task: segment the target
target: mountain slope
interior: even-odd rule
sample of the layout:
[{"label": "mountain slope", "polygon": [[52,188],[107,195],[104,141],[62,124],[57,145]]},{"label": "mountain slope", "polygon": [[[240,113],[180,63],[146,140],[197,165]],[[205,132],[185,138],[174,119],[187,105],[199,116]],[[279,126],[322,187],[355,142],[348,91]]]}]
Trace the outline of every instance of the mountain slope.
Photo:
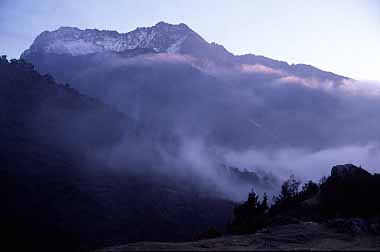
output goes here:
[{"label": "mountain slope", "polygon": [[[373,156],[368,149],[380,141],[378,130],[379,113],[376,109],[380,104],[376,95],[356,93],[355,88],[360,89],[359,84],[347,78],[306,65],[290,65],[284,62],[250,54],[239,56],[234,55],[221,46],[214,43],[209,43],[185,25],[173,25],[160,23],[155,26],[136,30],[126,34],[111,33],[120,38],[131,37],[130,41],[141,41],[137,43],[125,44],[133,48],[122,51],[113,46],[96,53],[88,53],[85,49],[81,55],[73,55],[65,51],[45,49],[56,42],[56,36],[62,42],[67,35],[69,41],[84,40],[89,33],[88,43],[95,44],[99,41],[108,40],[109,32],[93,30],[74,29],[79,38],[61,31],[43,33],[22,56],[26,60],[33,63],[39,72],[52,74],[59,82],[67,82],[82,93],[98,99],[124,113],[133,119],[133,128],[141,130],[146,138],[152,140],[170,167],[196,171],[200,176],[209,178],[220,186],[230,198],[240,199],[251,186],[245,186],[243,190],[236,190],[235,186],[220,180],[215,171],[223,164],[253,171],[268,171],[278,175],[281,169],[284,175],[292,172],[303,173],[304,168],[294,168],[293,153],[300,153],[313,160],[310,166],[300,159],[298,166],[308,166],[307,173],[320,167],[313,161],[316,154],[328,150],[357,148],[364,151],[366,156]],[[139,35],[142,30],[156,34],[151,39]],[[355,155],[348,154],[354,159],[361,158],[361,151],[355,151]],[[326,162],[335,163],[336,156],[331,155]],[[272,186],[262,190],[272,191]]]},{"label": "mountain slope", "polygon": [[[94,248],[121,242],[139,241],[147,239],[164,241],[189,239],[211,226],[224,229],[233,203],[216,196],[189,176],[184,180],[172,173],[157,172],[150,162],[136,164],[135,158],[137,151],[147,159],[155,155],[155,149],[140,148],[146,139],[141,140],[141,133],[135,130],[131,121],[125,115],[94,99],[84,96],[67,86],[55,83],[51,77],[38,74],[31,65],[21,60],[9,62],[2,57],[0,64],[0,126],[0,175],[2,205],[1,230],[4,235],[4,246],[10,245],[14,249],[33,251],[51,251],[52,246],[57,251],[87,251]],[[105,159],[104,154],[113,153],[119,142],[123,140],[123,147],[131,151],[123,153],[123,160],[118,162],[108,162],[113,158]],[[154,157],[155,165],[159,166],[159,159]],[[219,209],[212,212],[207,209]]]},{"label": "mountain slope", "polygon": [[[251,147],[283,148],[288,147],[317,149],[367,142],[380,137],[375,133],[377,113],[366,102],[377,103],[375,99],[341,95],[340,87],[343,85],[337,76],[330,77],[328,73],[317,74],[321,80],[312,79],[315,74],[308,75],[306,68],[284,65],[280,61],[272,64],[281,65],[280,70],[251,63],[245,58],[246,64],[240,67],[223,67],[204,63],[200,60],[180,54],[157,53],[150,49],[134,49],[119,53],[111,52],[74,56],[39,52],[25,56],[26,60],[35,64],[39,72],[52,74],[58,81],[67,82],[82,93],[99,99],[127,114],[140,124],[136,127],[147,127],[157,138],[169,131],[176,135],[197,137],[213,144],[240,149]],[[282,74],[286,66],[309,78]],[[365,122],[369,130],[362,132],[359,127]],[[172,131],[180,128],[181,133]]]}]

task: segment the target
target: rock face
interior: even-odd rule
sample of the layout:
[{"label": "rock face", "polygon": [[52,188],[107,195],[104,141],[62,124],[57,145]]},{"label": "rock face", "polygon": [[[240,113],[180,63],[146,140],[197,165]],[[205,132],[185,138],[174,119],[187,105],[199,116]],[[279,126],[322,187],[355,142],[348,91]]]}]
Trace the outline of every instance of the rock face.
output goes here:
[{"label": "rock face", "polygon": [[333,167],[331,171],[331,176],[334,177],[342,177],[342,178],[350,176],[370,176],[371,174],[365,170],[352,164],[346,164],[344,165],[338,165]]},{"label": "rock face", "polygon": [[380,203],[377,199],[380,191],[380,177],[377,173],[373,175],[360,167],[350,164],[334,166],[331,171],[331,175],[323,185],[322,184],[320,195],[321,205],[324,213],[331,217],[338,216],[347,218],[358,217],[372,217],[377,216],[380,212]]}]

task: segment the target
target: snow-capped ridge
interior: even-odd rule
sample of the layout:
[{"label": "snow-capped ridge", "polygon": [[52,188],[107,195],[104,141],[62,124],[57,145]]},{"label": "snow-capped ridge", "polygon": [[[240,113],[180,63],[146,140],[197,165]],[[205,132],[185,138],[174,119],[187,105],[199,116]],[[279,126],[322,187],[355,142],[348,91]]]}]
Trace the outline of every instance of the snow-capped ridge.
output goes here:
[{"label": "snow-capped ridge", "polygon": [[197,59],[200,67],[207,71],[211,68],[213,73],[217,67],[228,70],[235,68],[242,70],[246,74],[250,72],[257,75],[257,72],[276,75],[286,73],[288,79],[294,80],[294,76],[298,78],[298,82],[304,83],[303,79],[316,79],[324,81],[327,80],[338,82],[348,78],[329,72],[324,71],[312,66],[302,64],[290,65],[286,62],[252,54],[239,55],[235,55],[227,50],[223,45],[214,42],[209,43],[185,24],[171,24],[164,22],[160,22],[151,27],[139,27],[132,31],[125,33],[121,33],[109,30],[87,29],[82,30],[75,27],[61,27],[54,31],[44,31],[37,37],[31,47],[22,54],[20,58],[28,58],[29,55],[45,53],[50,54],[68,55],[75,56],[106,52],[124,52],[137,49],[149,49],[156,53],[183,54]]},{"label": "snow-capped ridge", "polygon": [[169,24],[164,22],[160,22],[152,27],[140,27],[130,32],[124,33],[119,33],[115,31],[92,29],[88,29],[82,30],[75,27],[61,27],[54,31],[46,31],[41,33],[35,40],[31,47],[24,54],[34,52],[38,52],[60,54],[68,54],[73,56],[108,51],[120,52],[138,48],[149,48],[159,52],[168,52],[175,53],[179,52],[181,43],[191,34],[195,34],[188,26],[182,23],[177,25]]}]

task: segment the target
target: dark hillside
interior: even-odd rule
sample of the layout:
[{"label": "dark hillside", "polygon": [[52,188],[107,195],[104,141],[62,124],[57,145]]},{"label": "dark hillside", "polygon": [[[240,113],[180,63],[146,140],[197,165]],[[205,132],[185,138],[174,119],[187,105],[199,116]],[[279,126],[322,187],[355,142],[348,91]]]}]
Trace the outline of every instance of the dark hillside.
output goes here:
[{"label": "dark hillside", "polygon": [[[120,167],[111,167],[108,163],[99,161],[93,154],[99,151],[108,150],[122,139],[127,142],[126,148],[136,148],[141,135],[130,126],[130,120],[124,115],[96,100],[82,95],[67,86],[55,83],[50,76],[42,76],[30,65],[21,60],[8,61],[3,57],[0,64],[0,177],[2,205],[1,228],[3,239],[16,249],[24,249],[28,251],[63,251],[86,250],[115,243],[145,240],[180,240],[189,239],[211,226],[223,228],[228,220],[232,204],[225,200],[214,198],[196,188],[190,181],[175,181],[170,175],[156,174],[148,166],[145,171],[135,172],[138,167],[127,161]],[[219,209],[211,212],[207,209]]]}]

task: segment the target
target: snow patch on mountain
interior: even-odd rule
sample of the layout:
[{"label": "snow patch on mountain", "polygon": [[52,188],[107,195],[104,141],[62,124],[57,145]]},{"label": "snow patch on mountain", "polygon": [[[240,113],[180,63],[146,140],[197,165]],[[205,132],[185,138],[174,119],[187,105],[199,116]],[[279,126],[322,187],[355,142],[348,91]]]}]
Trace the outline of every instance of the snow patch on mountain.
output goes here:
[{"label": "snow patch on mountain", "polygon": [[35,52],[76,55],[83,55],[106,51],[122,52],[122,51],[140,48],[151,48],[158,52],[165,52],[176,53],[180,51],[180,47],[183,41],[191,34],[196,34],[184,24],[174,25],[161,22],[152,27],[148,27],[138,28],[133,31],[126,33],[119,33],[115,31],[103,31],[95,29],[91,29],[81,30],[77,28],[69,27],[62,27],[55,31],[50,32],[46,31],[40,34],[29,49],[24,54]]},{"label": "snow patch on mountain", "polygon": [[180,39],[176,42],[171,45],[167,50],[168,53],[178,53],[180,52],[181,44],[186,40],[187,36],[184,36],[184,37]]},{"label": "snow patch on mountain", "polygon": [[85,54],[89,54],[103,51],[104,49],[102,46],[79,39],[80,40],[72,41],[65,41],[59,40],[55,41],[46,47],[46,52],[52,53],[57,52],[55,53],[65,54],[78,55]]}]

